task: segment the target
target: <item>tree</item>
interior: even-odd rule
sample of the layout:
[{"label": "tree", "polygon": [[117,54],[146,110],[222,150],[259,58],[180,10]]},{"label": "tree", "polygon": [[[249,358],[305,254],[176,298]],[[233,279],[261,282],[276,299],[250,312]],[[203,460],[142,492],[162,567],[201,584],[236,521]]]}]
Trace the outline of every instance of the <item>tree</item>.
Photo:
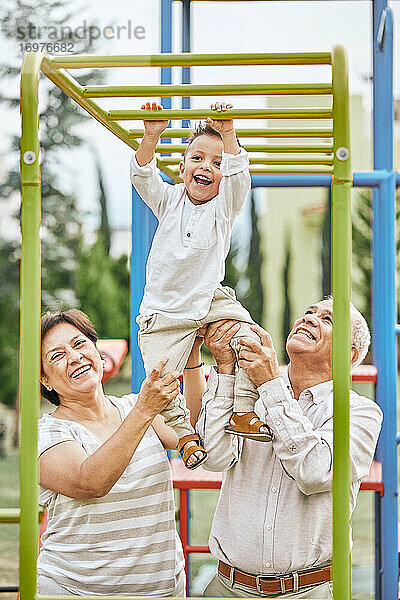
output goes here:
[{"label": "tree", "polygon": [[321,282],[321,289],[323,298],[331,294],[331,215],[332,203],[331,190],[329,187],[328,191],[324,217],[322,229],[321,250],[322,275]]},{"label": "tree", "polygon": [[286,340],[292,328],[292,311],[290,297],[290,277],[291,255],[291,244],[290,231],[288,231],[286,235],[284,255],[284,264],[282,273],[282,277],[284,298],[284,306],[282,322],[282,339],[283,343],[282,352],[282,356],[284,356],[285,362],[288,363],[289,359],[286,349]]},{"label": "tree", "polygon": [[110,255],[111,233],[107,210],[107,197],[105,184],[97,155],[95,154],[98,179],[98,197],[101,219],[95,242],[92,246],[86,247],[82,238],[81,240],[78,263],[76,291],[80,307],[95,323],[98,333],[101,337],[130,339],[130,280],[128,264],[128,258],[125,254],[116,259]]},{"label": "tree", "polygon": [[88,248],[81,248],[77,273],[77,285],[76,289],[80,307],[91,319],[95,324],[100,337],[129,339],[129,274],[127,266],[127,256],[115,260],[108,256],[102,232],[98,231],[96,242]]},{"label": "tree", "polygon": [[[76,256],[81,234],[81,219],[73,193],[61,181],[61,175],[65,175],[65,152],[82,144],[82,140],[76,130],[88,118],[79,106],[67,97],[62,91],[47,80],[42,80],[40,92],[40,128],[42,191],[42,272],[43,284],[42,303],[44,307],[55,307],[76,305],[77,301],[74,291],[75,285]],[[2,290],[0,309],[1,370],[3,384],[0,390],[0,401],[11,405],[15,402],[17,386],[17,373],[19,301],[19,251],[17,239],[0,245],[0,283]],[[69,10],[67,2],[55,0],[4,0],[0,7],[3,37],[13,42],[20,27],[27,29],[41,23],[64,24],[73,16]],[[17,198],[20,192],[19,163],[19,136],[12,136],[9,144],[12,163],[0,187],[0,199]],[[0,74],[3,81],[16,82],[20,72],[20,57],[15,65],[7,63],[0,64]],[[19,98],[9,93],[0,94],[0,102],[11,110],[17,110]],[[99,83],[103,78],[98,70],[79,77],[83,85],[88,81]],[[88,50],[87,42],[80,40],[73,32],[69,38],[77,50]],[[15,89],[9,84],[7,91]],[[16,211],[15,220],[20,217]]]},{"label": "tree", "polygon": [[237,265],[237,262],[239,250],[238,236],[234,234],[231,239],[230,249],[227,257],[225,263],[225,276],[222,285],[228,286],[237,291],[237,286],[241,277],[241,273]]},{"label": "tree", "polygon": [[[363,192],[358,194],[358,196],[352,222],[353,249],[353,262],[357,269],[357,273],[358,277],[353,280],[353,287],[364,300],[364,305],[360,307],[363,315],[367,321],[370,328],[372,324],[372,192]],[[397,244],[396,250],[397,260],[397,265],[399,265],[400,251],[400,209],[398,201],[396,197],[396,222]],[[397,292],[399,302],[399,289]]]},{"label": "tree", "polygon": [[260,235],[258,227],[258,216],[256,206],[254,190],[250,194],[250,208],[251,230],[248,257],[246,267],[244,272],[244,276],[247,281],[247,288],[242,298],[243,303],[254,319],[257,323],[261,323],[263,318],[264,296],[262,281],[262,265],[263,259],[260,241]]}]

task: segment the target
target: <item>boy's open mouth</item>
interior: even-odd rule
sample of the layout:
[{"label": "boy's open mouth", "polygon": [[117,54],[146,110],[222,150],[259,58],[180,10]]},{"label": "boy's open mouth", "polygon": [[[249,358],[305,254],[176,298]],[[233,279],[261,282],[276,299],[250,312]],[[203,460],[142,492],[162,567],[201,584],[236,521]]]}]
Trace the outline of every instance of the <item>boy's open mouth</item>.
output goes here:
[{"label": "boy's open mouth", "polygon": [[202,186],[206,186],[212,183],[212,182],[208,177],[201,175],[194,175],[194,179],[197,184]]}]

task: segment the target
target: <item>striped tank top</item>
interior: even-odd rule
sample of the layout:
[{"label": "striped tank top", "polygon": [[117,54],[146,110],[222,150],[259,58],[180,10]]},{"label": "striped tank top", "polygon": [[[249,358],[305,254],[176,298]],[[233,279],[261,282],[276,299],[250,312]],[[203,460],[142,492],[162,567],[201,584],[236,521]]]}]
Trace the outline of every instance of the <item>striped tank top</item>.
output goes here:
[{"label": "striped tank top", "polygon": [[[184,565],[181,542],[175,528],[175,510],[170,465],[164,449],[153,428],[149,427],[123,474],[105,497],[82,500],[73,499],[40,487],[39,502],[48,508],[48,526],[42,537],[42,546],[38,559],[38,574],[48,577],[78,595],[173,596]],[[77,441],[89,456],[103,444],[87,429],[77,422],[55,418],[46,413],[39,421],[39,456],[49,448],[65,441]],[[131,394],[118,398],[107,396],[119,410],[123,421],[136,403],[137,395]]]}]

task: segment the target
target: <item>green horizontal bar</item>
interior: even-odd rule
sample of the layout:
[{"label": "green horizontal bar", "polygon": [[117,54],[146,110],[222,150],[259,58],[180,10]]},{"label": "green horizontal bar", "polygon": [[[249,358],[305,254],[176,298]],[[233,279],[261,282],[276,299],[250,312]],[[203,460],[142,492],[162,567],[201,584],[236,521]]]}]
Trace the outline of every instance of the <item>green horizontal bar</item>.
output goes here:
[{"label": "green horizontal bar", "polygon": [[[291,145],[292,146],[281,144],[244,144],[243,147],[249,152],[264,152],[271,153],[269,152],[296,153],[315,153],[331,154],[333,150],[333,143],[328,143],[326,144],[309,144],[305,145],[301,144]],[[186,150],[187,144],[160,144],[155,147],[155,152],[161,154],[179,152],[183,152]]]},{"label": "green horizontal bar", "polygon": [[333,173],[333,167],[327,166],[317,166],[303,167],[299,166],[298,168],[289,166],[285,167],[285,166],[280,167],[270,166],[259,166],[255,165],[257,166],[250,167],[250,173],[255,174],[328,174]]},{"label": "green horizontal bar", "polygon": [[[21,514],[20,508],[2,508],[0,511],[0,523],[20,523],[20,512]],[[38,518],[40,522],[44,512],[44,508],[38,508]]]},{"label": "green horizontal bar", "polygon": [[[278,164],[283,165],[333,165],[333,154],[328,157],[320,157],[316,156],[311,158],[286,158],[278,157],[250,157],[249,160],[250,164],[257,164],[274,165]],[[159,166],[170,165],[177,165],[182,161],[182,157],[165,157],[157,159]]]},{"label": "green horizontal bar", "polygon": [[83,89],[83,96],[92,98],[101,97],[144,97],[142,98],[169,96],[190,96],[243,95],[323,95],[332,93],[332,85],[328,83],[296,84],[235,84],[213,85],[184,84],[174,85],[157,85],[149,86],[145,85],[137,86],[88,86]]},{"label": "green horizontal bar", "polygon": [[[41,70],[47,77],[73,100],[76,102],[94,118],[135,151],[138,147],[138,142],[134,139],[128,138],[128,131],[120,125],[109,120],[106,112],[97,104],[92,100],[87,98],[83,98],[82,88],[78,81],[73,78],[68,72],[61,69],[52,72],[48,57],[45,56],[41,64]],[[166,174],[173,178],[174,176],[165,169]]]},{"label": "green horizontal bar", "polygon": [[20,508],[4,508],[0,509],[0,523],[18,523],[20,520]]},{"label": "green horizontal bar", "polygon": [[[328,108],[265,108],[263,109],[234,109],[224,112],[218,112],[207,109],[166,109],[162,110],[146,111],[146,120],[179,119],[204,119],[208,117],[215,118],[217,114],[219,120],[226,120],[234,118],[241,119],[270,119],[274,118],[283,119],[319,119],[332,118],[332,109]],[[144,111],[140,110],[111,110],[107,113],[109,119],[114,121],[125,120],[143,120]]]},{"label": "green horizontal bar", "polygon": [[[289,166],[267,166],[257,165],[250,168],[250,173],[253,174],[329,174],[333,173],[333,167],[325,166],[312,166],[308,167],[294,166],[293,167]],[[178,171],[175,171],[175,179],[178,183],[182,181]]]},{"label": "green horizontal bar", "polygon": [[[235,128],[236,133],[239,138],[249,138],[253,137],[272,138],[292,138],[303,137],[312,138],[323,137],[325,138],[333,136],[333,128],[272,128],[268,129],[262,128]],[[165,131],[161,134],[161,138],[187,138],[191,136],[195,129],[191,128],[172,128]],[[129,138],[142,138],[144,134],[144,129],[132,129],[128,131]]]},{"label": "green horizontal bar", "polygon": [[84,68],[144,67],[201,66],[252,65],[294,65],[317,64],[331,64],[331,55],[328,51],[319,53],[239,53],[215,54],[170,53],[108,56],[84,55],[73,55],[47,56],[52,69],[65,68],[77,69]]}]

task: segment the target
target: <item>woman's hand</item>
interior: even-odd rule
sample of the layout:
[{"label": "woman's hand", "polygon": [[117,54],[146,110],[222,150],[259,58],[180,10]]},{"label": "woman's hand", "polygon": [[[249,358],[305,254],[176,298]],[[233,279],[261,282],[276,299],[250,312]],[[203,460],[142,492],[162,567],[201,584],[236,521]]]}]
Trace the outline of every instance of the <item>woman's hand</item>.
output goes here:
[{"label": "woman's hand", "polygon": [[259,335],[261,344],[250,338],[243,337],[240,341],[241,347],[239,354],[239,367],[244,369],[257,388],[264,383],[279,377],[279,366],[277,356],[273,344],[271,336],[263,329],[257,325],[252,325],[251,329]]},{"label": "woman's hand", "polygon": [[143,413],[152,418],[159,413],[178,395],[180,390],[179,381],[179,371],[172,371],[161,376],[162,370],[168,361],[168,357],[159,362],[142,384],[138,399],[137,405]]},{"label": "woman's hand", "polygon": [[231,320],[222,320],[210,324],[207,329],[204,339],[207,346],[213,355],[217,363],[217,369],[219,374],[234,374],[235,372],[236,359],[235,354],[230,345],[230,341],[240,328],[240,326],[238,322]]},{"label": "woman's hand", "polygon": [[[144,123],[145,133],[147,137],[158,141],[162,132],[168,127],[169,120],[148,120],[144,119]],[[156,102],[151,103],[147,102],[141,106],[141,110],[152,111],[162,111],[163,109],[162,105],[156,103]],[[162,116],[162,113],[159,115]]]}]

